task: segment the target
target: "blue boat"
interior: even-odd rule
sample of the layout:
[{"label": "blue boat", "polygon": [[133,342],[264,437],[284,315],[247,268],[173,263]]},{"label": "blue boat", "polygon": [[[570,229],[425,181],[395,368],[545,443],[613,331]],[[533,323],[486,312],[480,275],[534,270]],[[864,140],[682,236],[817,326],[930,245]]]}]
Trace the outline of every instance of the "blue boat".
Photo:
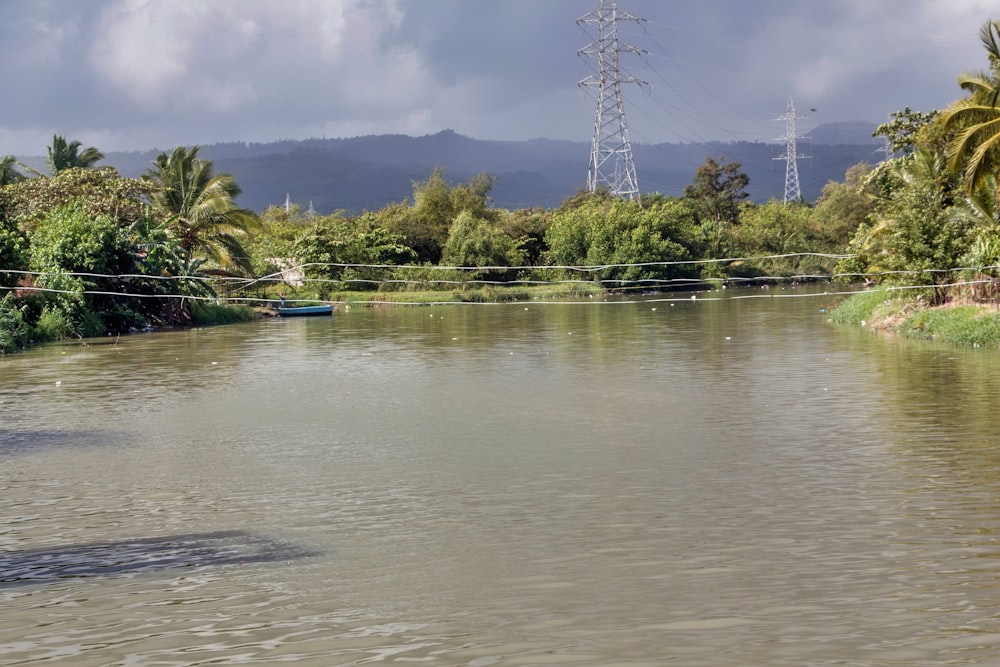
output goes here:
[{"label": "blue boat", "polygon": [[325,316],[332,315],[333,309],[333,305],[317,305],[313,306],[281,306],[274,308],[279,316],[284,317],[311,316]]}]

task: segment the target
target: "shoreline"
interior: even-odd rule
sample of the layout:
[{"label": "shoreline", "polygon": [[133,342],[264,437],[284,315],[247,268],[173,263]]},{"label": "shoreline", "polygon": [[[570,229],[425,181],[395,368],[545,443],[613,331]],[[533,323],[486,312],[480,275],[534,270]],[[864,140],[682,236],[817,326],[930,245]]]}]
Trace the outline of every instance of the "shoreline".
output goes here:
[{"label": "shoreline", "polygon": [[831,311],[831,321],[836,323],[861,326],[874,333],[886,333],[916,339],[943,343],[966,347],[1000,349],[1000,303],[985,303],[968,299],[957,299],[938,305],[932,305],[921,297],[898,297],[883,288],[852,295]]}]

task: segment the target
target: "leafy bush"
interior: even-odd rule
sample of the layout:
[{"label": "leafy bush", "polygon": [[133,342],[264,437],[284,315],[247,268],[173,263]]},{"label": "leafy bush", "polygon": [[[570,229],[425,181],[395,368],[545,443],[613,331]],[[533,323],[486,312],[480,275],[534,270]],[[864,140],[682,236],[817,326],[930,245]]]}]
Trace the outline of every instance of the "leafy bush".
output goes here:
[{"label": "leafy bush", "polygon": [[[974,224],[968,217],[949,215],[947,207],[953,196],[949,186],[949,174],[945,171],[944,156],[920,149],[896,168],[903,184],[894,193],[882,212],[869,223],[861,224],[852,238],[848,250],[852,257],[842,260],[837,271],[843,274],[866,274],[884,284],[931,285],[951,282],[953,269],[959,266],[974,237]],[[935,303],[939,303],[945,294],[939,291],[935,296]]]},{"label": "leafy bush", "polygon": [[[41,305],[40,312],[36,310],[37,316],[33,321],[39,321],[46,311],[60,313],[71,326],[73,335],[84,335],[81,326],[85,315],[88,311],[84,293],[85,287],[82,278],[68,275],[65,271],[55,270],[37,277],[35,285],[46,290],[33,300],[35,308]],[[103,333],[99,330],[97,334]]]},{"label": "leafy bush", "polygon": [[0,268],[6,271],[0,271],[0,286],[12,287],[16,285],[21,276],[18,272],[27,268],[27,254],[28,242],[26,236],[20,231],[15,223],[5,219],[0,213]]},{"label": "leafy bush", "polygon": [[46,306],[43,310],[33,329],[33,339],[37,342],[45,342],[65,339],[71,337],[76,333],[73,323],[63,310]]},{"label": "leafy bush", "polygon": [[31,231],[30,268],[43,273],[37,279],[37,285],[52,291],[47,294],[49,310],[62,312],[71,323],[75,334],[86,337],[100,335],[108,331],[126,331],[142,322],[142,317],[129,306],[126,297],[114,296],[114,292],[125,291],[123,282],[115,276],[135,271],[133,250],[125,230],[110,216],[91,217],[80,202],[73,201],[68,205],[51,209]]},{"label": "leafy bush", "polygon": [[384,280],[388,271],[379,266],[408,264],[416,260],[416,254],[402,243],[402,237],[377,226],[375,218],[369,215],[353,221],[335,215],[319,219],[299,234],[290,248],[296,260],[308,265],[306,271],[308,277],[326,280],[350,282],[352,289],[371,289],[373,284]]},{"label": "leafy bush", "polygon": [[0,301],[0,353],[9,353],[22,348],[29,342],[30,328],[25,320],[23,312],[11,294],[6,294]]},{"label": "leafy bush", "polygon": [[556,213],[546,233],[550,263],[560,266],[595,266],[616,265],[594,273],[592,277],[607,281],[667,280],[677,278],[694,277],[693,265],[676,263],[692,259],[692,248],[696,245],[693,216],[689,208],[679,200],[655,200],[644,209],[634,202],[593,198],[571,208],[565,208]]},{"label": "leafy bush", "polygon": [[72,273],[117,274],[133,268],[132,251],[124,230],[109,216],[90,217],[80,203],[75,202],[52,210],[35,226],[31,233],[30,263],[33,270],[44,271],[60,270]]},{"label": "leafy bush", "polygon": [[[448,239],[444,247],[443,262],[452,266],[471,267],[493,266],[497,267],[520,266],[525,261],[524,254],[518,247],[518,241],[487,220],[475,217],[467,211],[462,211],[452,223]],[[491,270],[486,269],[466,272],[467,279],[501,280],[513,280],[516,276],[516,271],[500,269]]]}]

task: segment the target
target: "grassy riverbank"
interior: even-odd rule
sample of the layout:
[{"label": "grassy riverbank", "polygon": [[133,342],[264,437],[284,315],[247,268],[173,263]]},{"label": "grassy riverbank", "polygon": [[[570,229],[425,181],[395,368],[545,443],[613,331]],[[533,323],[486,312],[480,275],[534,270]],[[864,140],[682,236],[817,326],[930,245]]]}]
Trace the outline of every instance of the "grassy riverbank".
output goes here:
[{"label": "grassy riverbank", "polygon": [[[551,299],[578,299],[607,294],[608,290],[595,283],[575,282],[570,284],[555,284],[512,286],[480,286],[446,290],[380,291],[339,291],[321,295],[309,290],[284,290],[284,297],[290,302],[331,302],[348,305],[391,304],[482,303],[512,302]],[[277,293],[269,293],[267,298],[277,300]]]},{"label": "grassy riverbank", "polygon": [[241,305],[226,305],[195,301],[190,304],[191,321],[194,326],[212,326],[251,321],[259,316],[252,308]]},{"label": "grassy riverbank", "polygon": [[952,302],[939,306],[932,306],[922,297],[885,289],[879,289],[859,293],[850,297],[831,312],[831,320],[838,323],[859,325],[874,331],[891,333],[908,337],[966,346],[1000,348],[1000,308],[996,305],[971,302]]}]

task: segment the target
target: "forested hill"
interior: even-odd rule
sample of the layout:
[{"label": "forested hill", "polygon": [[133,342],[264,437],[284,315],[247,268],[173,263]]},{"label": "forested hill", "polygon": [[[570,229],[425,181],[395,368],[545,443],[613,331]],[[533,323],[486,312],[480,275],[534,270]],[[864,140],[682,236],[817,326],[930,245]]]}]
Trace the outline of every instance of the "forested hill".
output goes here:
[{"label": "forested hill", "polygon": [[[200,155],[215,162],[215,172],[230,172],[244,190],[238,202],[244,207],[260,212],[270,205],[283,205],[287,195],[305,210],[311,204],[319,214],[342,210],[355,214],[405,200],[412,195],[412,181],[425,180],[435,167],[443,168],[450,182],[462,182],[483,171],[496,177],[493,204],[505,208],[556,207],[585,186],[590,143],[540,139],[525,141],[488,141],[472,139],[450,131],[424,136],[384,135],[339,139],[202,145]],[[738,142],[705,144],[632,144],[641,191],[680,195],[706,157],[740,163],[750,178],[748,191],[753,202],[784,197],[785,162],[774,159],[785,152],[783,143]],[[870,137],[875,124],[852,123],[818,127],[798,144],[798,168],[802,195],[808,202],[816,199],[826,182],[843,180],[846,169],[860,162],[879,162],[878,143]],[[160,150],[108,154],[102,163],[114,166],[125,176],[136,176],[145,171]]]}]

